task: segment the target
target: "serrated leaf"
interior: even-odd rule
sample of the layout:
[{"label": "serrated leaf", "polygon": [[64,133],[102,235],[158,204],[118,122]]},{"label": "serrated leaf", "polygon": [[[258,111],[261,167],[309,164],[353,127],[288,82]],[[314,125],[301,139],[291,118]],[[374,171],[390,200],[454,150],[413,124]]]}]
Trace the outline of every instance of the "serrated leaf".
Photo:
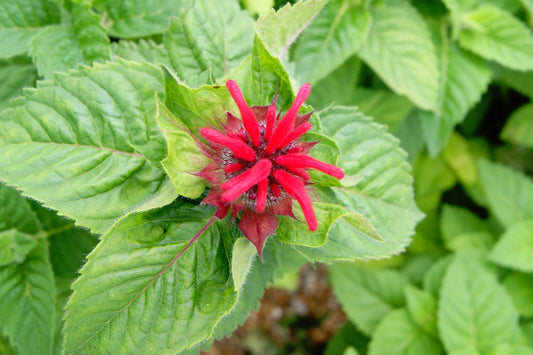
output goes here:
[{"label": "serrated leaf", "polygon": [[423,116],[421,121],[428,150],[432,156],[439,154],[448,141],[456,124],[462,122],[470,109],[480,100],[481,96],[486,90],[491,78],[491,72],[482,59],[461,49],[448,39],[444,37],[440,42],[439,55],[441,71],[441,87],[439,97],[439,114],[429,113]]},{"label": "serrated leaf", "polygon": [[392,354],[397,355],[403,354],[416,355],[438,355],[442,353],[441,347],[437,340],[426,333],[411,320],[407,311],[403,309],[392,312],[381,321],[376,330],[369,345],[368,355]]},{"label": "serrated leaf", "polygon": [[51,354],[52,348],[52,329],[54,313],[54,285],[52,269],[48,257],[47,244],[44,239],[40,239],[35,247],[27,256],[24,262],[20,264],[14,263],[0,268],[0,325],[2,333],[6,334],[21,353],[31,355],[44,355]]},{"label": "serrated leaf", "polygon": [[102,11],[106,12],[106,16],[109,34],[114,37],[132,39],[150,36],[163,33],[168,27],[170,16],[177,16],[182,8],[186,8],[190,1],[186,0],[145,0],[132,2],[128,0],[111,0],[103,2]]},{"label": "serrated leaf", "polygon": [[512,273],[505,278],[503,284],[512,300],[515,307],[519,314],[524,317],[529,317],[533,316],[533,304],[531,300],[533,299],[533,274],[517,273]]},{"label": "serrated leaf", "polygon": [[14,229],[27,234],[37,234],[41,228],[40,224],[28,201],[17,191],[2,184],[0,184],[0,231]]},{"label": "serrated leaf", "polygon": [[51,24],[59,23],[61,18],[61,12],[58,3],[52,0],[15,0],[0,3],[0,49],[0,58],[7,58],[27,53],[29,43],[42,27]]},{"label": "serrated leaf", "polygon": [[350,57],[355,54],[367,37],[371,21],[371,17],[368,11],[362,7],[357,7],[347,0],[338,0],[330,2],[315,19],[303,34],[295,50],[294,57],[296,75],[302,81],[314,84],[326,76]]},{"label": "serrated leaf", "polygon": [[33,86],[37,78],[37,74],[34,66],[29,58],[20,57],[7,60],[0,60],[0,79],[1,77],[3,82],[0,88],[0,112],[8,107],[10,99],[21,94],[24,87]]},{"label": "serrated leaf", "polygon": [[178,77],[188,83],[195,76],[209,69],[215,80],[219,79],[227,74],[229,70],[238,66],[241,61],[249,54],[253,37],[253,22],[247,13],[239,7],[236,0],[199,0],[193,2],[193,6],[181,12],[179,18],[170,18],[170,28],[164,33],[164,45],[168,53],[171,64]]},{"label": "serrated leaf", "polygon": [[408,279],[398,272],[390,270],[374,270],[364,269],[352,264],[336,264],[330,267],[330,279],[335,294],[349,318],[358,328],[368,335],[372,334],[380,320],[388,314],[395,308],[405,305],[405,300],[403,292],[404,287],[409,284]]},{"label": "serrated leaf", "polygon": [[418,327],[434,337],[438,339],[437,320],[437,304],[436,299],[432,297],[429,293],[412,286],[409,286],[404,289],[406,299],[407,307],[410,317]]},{"label": "serrated leaf", "polygon": [[438,326],[441,338],[445,348],[449,352],[473,345],[481,353],[485,353],[493,349],[496,345],[507,342],[513,343],[517,341],[520,335],[518,324],[518,317],[510,299],[503,288],[497,281],[494,276],[487,272],[479,262],[466,255],[459,254],[450,265],[445,275],[439,301]]},{"label": "serrated leaf", "polygon": [[195,345],[212,334],[214,326],[235,306],[236,296],[230,269],[232,239],[226,222],[216,222],[181,257],[176,257],[190,240],[208,221],[210,209],[204,207],[196,208],[179,201],[173,205],[143,213],[131,214],[116,224],[101,238],[101,242],[88,257],[88,262],[80,272],[81,276],[72,286],[74,292],[68,303],[64,332],[65,336],[64,353],[90,352],[105,353],[142,353],[173,354]]},{"label": "serrated leaf", "polygon": [[509,13],[497,7],[488,5],[482,5],[470,12],[463,14],[463,24],[464,28],[459,35],[459,41],[461,46],[483,57],[494,61],[512,69],[524,71],[533,69],[533,62],[530,60],[533,55],[533,36],[527,27]]},{"label": "serrated leaf", "polygon": [[141,40],[137,42],[123,40],[111,43],[111,49],[113,58],[121,58],[127,60],[139,62],[145,60],[156,65],[163,64],[170,67],[170,64],[167,53],[163,45],[157,44],[151,40]]},{"label": "serrated leaf", "polygon": [[322,133],[335,141],[341,152],[338,164],[344,171],[348,179],[353,176],[355,183],[351,186],[322,188],[322,192],[333,203],[339,204],[352,212],[363,215],[371,224],[383,240],[379,240],[369,237],[345,221],[341,220],[332,226],[325,244],[319,248],[294,247],[311,260],[330,263],[335,260],[354,260],[360,258],[380,258],[400,252],[410,242],[416,223],[423,217],[413,202],[412,180],[405,153],[398,146],[398,141],[391,135],[386,132],[386,127],[376,124],[352,107],[335,107],[321,114]]},{"label": "serrated leaf", "polygon": [[72,10],[72,25],[60,25],[48,26],[35,36],[30,44],[30,54],[35,62],[40,76],[51,80],[54,72],[64,72],[70,69],[74,69],[80,64],[91,64],[95,61],[100,63],[110,59],[110,49],[109,40],[103,28],[99,23],[99,17],[90,10],[90,8],[80,5],[75,5]]},{"label": "serrated leaf", "polygon": [[407,96],[412,102],[421,108],[432,111],[437,111],[438,107],[439,80],[438,61],[436,55],[436,49],[431,41],[429,32],[423,20],[414,7],[407,0],[392,0],[382,3],[374,3],[371,9],[372,24],[367,38],[360,49],[359,55],[380,77],[386,84],[399,94]]},{"label": "serrated leaf", "polygon": [[282,57],[287,51],[301,33],[311,22],[322,9],[328,0],[311,0],[309,1],[300,1],[293,5],[288,3],[277,11],[273,9],[259,17],[255,24],[255,28],[257,33],[273,56]]},{"label": "serrated leaf", "polygon": [[489,259],[499,265],[526,272],[533,272],[533,219],[523,221],[519,222],[508,228],[496,244],[489,255]]},{"label": "serrated leaf", "polygon": [[162,76],[158,69],[146,63],[119,62],[96,66],[92,68],[83,67],[68,74],[56,75],[53,81],[41,82],[36,89],[26,90],[15,106],[4,111],[0,116],[0,160],[2,164],[0,179],[22,190],[24,194],[41,201],[46,205],[75,220],[78,225],[87,227],[96,233],[102,233],[120,217],[132,210],[160,206],[171,202],[177,196],[163,170],[157,162],[165,156],[165,142],[155,121],[155,92],[163,90]]},{"label": "serrated leaf", "polygon": [[515,111],[513,113],[507,121],[500,135],[501,139],[508,142],[526,147],[533,148],[533,104],[529,103],[521,107]]},{"label": "serrated leaf", "polygon": [[489,208],[503,226],[507,227],[511,227],[516,223],[533,217],[533,186],[533,181],[524,175],[508,167],[482,159],[478,163],[481,182],[486,196]]}]

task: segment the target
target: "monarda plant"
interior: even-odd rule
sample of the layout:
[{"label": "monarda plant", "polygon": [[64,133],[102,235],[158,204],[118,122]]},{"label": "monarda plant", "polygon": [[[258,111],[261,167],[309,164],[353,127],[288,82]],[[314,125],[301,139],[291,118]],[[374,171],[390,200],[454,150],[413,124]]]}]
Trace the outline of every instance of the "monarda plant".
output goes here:
[{"label": "monarda plant", "polygon": [[[0,114],[0,197],[7,202],[0,209],[0,242],[10,246],[9,253],[0,254],[0,330],[11,345],[23,354],[156,354],[197,353],[242,324],[269,284],[306,263],[329,263],[385,258],[401,252],[409,244],[415,225],[422,217],[413,200],[412,178],[406,156],[397,139],[355,107],[332,105],[320,112],[305,104],[310,88],[306,78],[290,74],[288,49],[326,2],[313,0],[262,16],[256,23],[231,0],[200,0],[183,7],[167,27],[153,26],[154,21],[138,22],[138,14],[131,14],[131,21],[122,21],[112,3],[95,7],[67,2],[63,11],[72,13],[58,26],[56,18],[28,44],[40,78],[33,88],[24,89]],[[59,38],[73,56],[55,53],[63,46],[43,47],[46,38]],[[42,1],[49,13],[61,13],[56,2]],[[111,23],[99,22],[101,12],[109,13]],[[162,42],[127,40],[155,36]],[[30,50],[20,45],[18,56]],[[110,44],[107,34],[119,40]]]}]

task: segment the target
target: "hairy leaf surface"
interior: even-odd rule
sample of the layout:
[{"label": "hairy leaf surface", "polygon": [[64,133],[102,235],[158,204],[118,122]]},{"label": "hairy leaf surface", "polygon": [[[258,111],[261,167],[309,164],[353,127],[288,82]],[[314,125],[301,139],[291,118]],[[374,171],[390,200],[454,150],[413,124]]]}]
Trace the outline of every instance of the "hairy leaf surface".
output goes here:
[{"label": "hairy leaf surface", "polygon": [[0,60],[0,77],[4,81],[0,87],[0,112],[9,106],[9,100],[21,94],[24,87],[32,86],[35,82],[37,78],[37,73],[33,64],[29,58],[22,57],[18,57],[7,60]]}]

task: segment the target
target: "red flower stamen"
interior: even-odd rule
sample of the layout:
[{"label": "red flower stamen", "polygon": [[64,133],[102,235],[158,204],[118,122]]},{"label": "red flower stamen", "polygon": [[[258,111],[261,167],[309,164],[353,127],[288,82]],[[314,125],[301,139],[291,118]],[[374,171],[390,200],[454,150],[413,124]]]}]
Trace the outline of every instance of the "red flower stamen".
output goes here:
[{"label": "red flower stamen", "polygon": [[301,207],[308,226],[311,231],[315,231],[317,228],[317,222],[315,214],[310,200],[305,189],[304,183],[298,178],[285,171],[281,170],[276,170],[272,172],[274,177],[285,190],[289,195],[297,200]]},{"label": "red flower stamen", "polygon": [[260,132],[258,123],[255,115],[251,109],[247,104],[242,94],[240,89],[237,85],[233,80],[228,80],[226,85],[230,93],[237,105],[241,114],[242,119],[244,127],[250,138],[254,146],[258,146],[260,143]]},{"label": "red flower stamen", "polygon": [[276,163],[287,167],[298,168],[312,168],[323,172],[338,179],[342,179],[344,176],[344,172],[339,168],[333,165],[322,162],[311,157],[307,155],[301,154],[287,154],[275,158]]},{"label": "red flower stamen", "polygon": [[341,169],[313,158],[307,155],[317,142],[302,142],[297,140],[312,128],[312,124],[308,121],[311,114],[299,115],[298,112],[310,92],[310,85],[306,84],[300,89],[294,102],[284,116],[278,121],[275,102],[268,106],[249,108],[236,82],[229,80],[226,85],[241,114],[241,119],[228,112],[223,132],[208,128],[202,128],[199,133],[206,139],[207,144],[201,143],[201,151],[213,161],[197,175],[210,181],[212,188],[203,202],[218,207],[215,215],[219,218],[224,218],[230,210],[234,219],[241,213],[238,226],[245,236],[255,245],[260,256],[266,238],[275,231],[278,225],[276,214],[295,218],[292,209],[292,199],[296,200],[301,207],[308,227],[312,231],[317,230],[317,221],[307,190],[311,177],[305,169],[315,169],[340,179],[345,175]]}]

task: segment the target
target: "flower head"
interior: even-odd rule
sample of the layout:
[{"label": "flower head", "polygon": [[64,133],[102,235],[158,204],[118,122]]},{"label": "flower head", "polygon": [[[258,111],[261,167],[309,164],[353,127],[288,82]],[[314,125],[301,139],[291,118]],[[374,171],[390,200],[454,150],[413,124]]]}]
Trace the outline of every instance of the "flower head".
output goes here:
[{"label": "flower head", "polygon": [[299,115],[298,111],[310,93],[310,85],[306,84],[301,87],[294,102],[282,118],[277,114],[275,102],[267,106],[248,106],[237,84],[230,79],[226,85],[240,112],[241,119],[228,112],[223,132],[207,127],[201,129],[200,133],[208,143],[201,143],[201,149],[212,161],[197,175],[206,179],[211,183],[212,187],[203,202],[217,207],[216,216],[223,219],[230,210],[234,219],[241,210],[242,212],[238,227],[255,246],[260,257],[266,237],[275,232],[278,225],[277,215],[293,216],[291,200],[295,199],[300,205],[310,231],[317,230],[317,221],[308,192],[310,177],[306,169],[315,169],[339,179],[343,178],[344,174],[340,168],[317,160],[307,154],[317,142],[304,142],[298,140],[313,127],[308,121],[311,114]]}]

